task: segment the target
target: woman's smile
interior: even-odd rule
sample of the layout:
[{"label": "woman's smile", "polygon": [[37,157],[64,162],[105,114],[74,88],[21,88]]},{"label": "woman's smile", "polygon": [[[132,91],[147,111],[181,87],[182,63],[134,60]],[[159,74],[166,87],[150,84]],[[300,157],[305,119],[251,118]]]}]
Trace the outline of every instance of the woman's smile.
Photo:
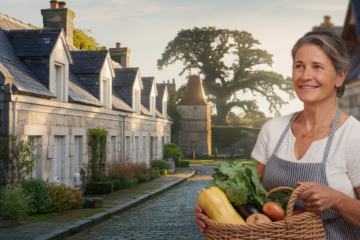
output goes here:
[{"label": "woman's smile", "polygon": [[318,89],[319,87],[320,86],[308,85],[302,85],[300,86],[301,90],[306,91],[313,91]]}]

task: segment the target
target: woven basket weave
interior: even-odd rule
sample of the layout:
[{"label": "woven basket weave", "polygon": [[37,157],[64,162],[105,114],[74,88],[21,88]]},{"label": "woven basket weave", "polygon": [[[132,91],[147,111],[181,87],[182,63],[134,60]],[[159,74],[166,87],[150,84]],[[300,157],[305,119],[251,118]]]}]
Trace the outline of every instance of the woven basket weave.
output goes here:
[{"label": "woven basket weave", "polygon": [[[231,240],[244,239],[248,240],[291,239],[308,239],[315,240],[325,239],[323,223],[319,213],[307,212],[297,216],[292,216],[293,209],[295,201],[300,193],[301,193],[308,188],[305,186],[300,186],[294,190],[289,200],[287,208],[287,215],[284,220],[270,223],[265,223],[249,225],[245,224],[234,224],[217,222],[205,217],[207,228],[205,235],[205,240]],[[287,187],[280,187],[272,190],[267,194],[267,198],[273,192],[285,189],[292,189]]]}]

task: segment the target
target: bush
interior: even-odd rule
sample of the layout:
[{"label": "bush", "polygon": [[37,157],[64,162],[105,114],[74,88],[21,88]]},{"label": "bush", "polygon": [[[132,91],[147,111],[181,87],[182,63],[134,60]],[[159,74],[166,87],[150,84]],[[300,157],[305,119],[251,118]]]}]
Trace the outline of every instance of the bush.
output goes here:
[{"label": "bush", "polygon": [[120,180],[121,176],[120,178],[120,175],[116,174],[113,174],[111,178],[111,180]]},{"label": "bush", "polygon": [[4,219],[18,220],[22,219],[30,213],[32,209],[31,208],[31,197],[27,195],[23,188],[19,185],[12,186],[8,185],[8,186],[2,188],[2,189],[1,193],[2,197],[0,201],[0,214]]},{"label": "bush", "polygon": [[31,197],[31,205],[30,205],[34,213],[45,213],[50,206],[51,205],[49,196],[47,192],[47,187],[46,182],[41,179],[35,179],[31,178],[30,180],[26,180],[22,185],[23,189],[24,189],[25,193]]},{"label": "bush", "polygon": [[158,167],[160,169],[169,169],[171,168],[171,164],[168,162],[164,160],[152,160],[151,162],[151,166],[154,167]]},{"label": "bush", "polygon": [[150,174],[146,173],[148,174],[144,174],[140,175],[139,180],[140,183],[146,182],[150,181]]},{"label": "bush", "polygon": [[167,174],[167,169],[161,169],[160,172],[161,177],[162,176],[166,176]]},{"label": "bush", "polygon": [[180,163],[180,167],[189,167],[189,161],[181,161]]},{"label": "bush", "polygon": [[100,172],[96,174],[94,178],[95,182],[105,182],[107,179],[106,173],[102,172]]},{"label": "bush", "polygon": [[114,186],[112,181],[108,182],[94,182],[90,183],[89,191],[90,195],[99,195],[108,194],[112,192],[113,192]]},{"label": "bush", "polygon": [[139,166],[135,166],[134,169],[134,174],[135,178],[139,178],[142,172],[142,168]]},{"label": "bush", "polygon": [[48,189],[50,200],[51,205],[48,210],[50,212],[59,211],[63,211],[71,209],[80,205],[81,205],[81,203],[77,198],[77,189],[73,189],[69,187],[62,185],[58,185],[55,183],[52,183],[48,184]]},{"label": "bush", "polygon": [[184,157],[183,156],[181,150],[177,145],[171,143],[169,144],[165,144],[164,147],[164,157],[167,158],[173,158],[174,162],[175,160],[176,167],[179,167],[180,165],[180,159]]},{"label": "bush", "polygon": [[135,179],[127,180],[127,185],[128,187],[126,188],[130,188],[136,185],[137,183],[138,185],[138,181],[139,182],[137,178],[133,178]]},{"label": "bush", "polygon": [[158,168],[150,168],[150,180],[153,180],[159,177],[160,176],[160,172]]},{"label": "bush", "polygon": [[112,180],[113,186],[113,190],[116,191],[123,189],[122,188],[122,182],[118,179],[114,179],[116,180]]}]

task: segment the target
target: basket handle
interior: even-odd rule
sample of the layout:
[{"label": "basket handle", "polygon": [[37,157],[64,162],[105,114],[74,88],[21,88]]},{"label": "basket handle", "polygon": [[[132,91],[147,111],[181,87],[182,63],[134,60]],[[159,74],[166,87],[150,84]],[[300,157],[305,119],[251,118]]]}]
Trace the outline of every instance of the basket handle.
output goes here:
[{"label": "basket handle", "polygon": [[300,194],[309,188],[309,186],[305,186],[303,185],[301,186],[300,186],[295,189],[290,197],[287,207],[287,217],[291,217],[293,212],[294,204]]},{"label": "basket handle", "polygon": [[294,191],[294,189],[290,187],[278,187],[276,188],[275,188],[269,191],[266,195],[266,200],[272,193],[282,190],[289,190]]}]

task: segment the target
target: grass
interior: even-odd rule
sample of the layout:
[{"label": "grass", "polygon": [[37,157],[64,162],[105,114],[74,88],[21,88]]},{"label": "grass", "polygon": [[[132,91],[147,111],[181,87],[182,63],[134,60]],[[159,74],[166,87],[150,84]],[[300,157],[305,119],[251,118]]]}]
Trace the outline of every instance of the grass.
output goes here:
[{"label": "grass", "polygon": [[46,213],[48,214],[38,214],[26,216],[24,219],[26,221],[30,221],[35,222],[45,220],[53,216],[55,214],[51,213]]},{"label": "grass", "polygon": [[185,161],[189,161],[190,164],[201,165],[207,166],[205,165],[215,166],[222,162],[227,162],[231,164],[235,164],[241,162],[245,164],[255,166],[256,164],[256,160],[252,159],[251,160],[243,159],[233,159],[235,160],[220,159],[216,160],[212,159],[194,159],[196,160],[188,159],[181,159]]}]

